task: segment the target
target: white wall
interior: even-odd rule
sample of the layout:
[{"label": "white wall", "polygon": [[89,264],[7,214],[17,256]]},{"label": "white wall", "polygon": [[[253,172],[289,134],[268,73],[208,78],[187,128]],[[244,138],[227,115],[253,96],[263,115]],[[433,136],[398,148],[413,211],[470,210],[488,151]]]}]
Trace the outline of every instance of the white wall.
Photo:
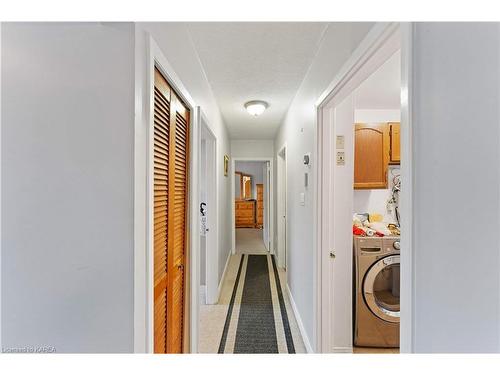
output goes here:
[{"label": "white wall", "polygon": [[[4,347],[18,347],[38,345],[54,346],[58,352],[130,352],[134,350],[134,262],[144,261],[134,257],[134,241],[143,241],[144,232],[134,239],[134,212],[145,210],[145,203],[134,205],[134,153],[145,149],[145,129],[136,129],[134,123],[134,96],[136,103],[136,118],[144,120],[147,90],[145,76],[148,55],[145,29],[150,31],[196,104],[201,106],[218,141],[219,244],[218,265],[220,280],[231,246],[230,202],[226,198],[230,190],[230,179],[223,176],[223,155],[231,153],[228,134],[207,80],[184,25],[179,23],[159,24],[119,24],[114,23],[40,24],[2,24],[2,229],[2,342]],[[136,186],[139,192],[145,192],[145,186]]]},{"label": "white wall", "polygon": [[184,23],[136,23],[136,48],[142,53],[146,54],[146,33],[150,33],[179,78],[188,91],[195,103],[201,107],[207,117],[209,126],[217,139],[218,181],[218,193],[219,205],[218,209],[219,247],[218,267],[220,280],[231,249],[231,203],[227,198],[231,190],[231,173],[226,177],[223,172],[223,155],[230,155],[230,145],[228,132],[222,118],[214,96],[186,26]]},{"label": "white wall", "polygon": [[[313,336],[314,316],[313,289],[313,263],[314,259],[313,246],[313,196],[315,179],[314,168],[308,170],[303,164],[302,158],[305,153],[312,153],[312,164],[316,163],[315,156],[315,140],[316,118],[315,102],[331,82],[341,67],[371,27],[371,23],[343,23],[329,26],[325,33],[317,54],[314,59],[299,89],[275,138],[274,149],[279,150],[283,144],[287,142],[287,168],[288,228],[287,232],[288,256],[288,264],[287,273],[288,283],[305,330],[306,338],[314,346],[316,341]],[[304,173],[307,169],[309,173],[309,188],[304,188]],[[299,202],[299,196],[302,191],[306,196],[305,206],[301,206]]]},{"label": "white wall", "polygon": [[274,144],[273,140],[236,140],[232,139],[231,142],[231,157],[242,157],[246,158],[257,157],[273,157]]},{"label": "white wall", "polygon": [[395,165],[393,166],[389,166],[388,171],[388,189],[355,189],[353,192],[353,213],[378,213],[383,215],[384,222],[389,223],[396,223],[396,219],[393,210],[388,210],[387,204],[392,195],[393,180],[394,176],[400,175],[400,167]]},{"label": "white wall", "polygon": [[363,109],[355,109],[355,122],[358,123],[383,122],[400,122],[401,114],[400,109]]},{"label": "white wall", "polygon": [[499,226],[500,222],[499,114],[500,92],[500,27],[498,23],[480,24],[466,23],[416,23],[414,28],[413,65],[414,86],[410,104],[413,108],[414,202],[413,222],[414,234],[414,351],[419,352],[500,352]]},{"label": "white wall", "polygon": [[1,157],[2,167],[2,244],[2,343],[4,348],[35,346],[53,346],[59,352],[131,352],[133,348],[133,165],[134,139],[133,106],[134,90],[133,69],[134,37],[132,24],[73,23],[2,23],[2,153]]},{"label": "white wall", "polygon": [[[257,199],[257,191],[256,184],[263,184],[264,182],[263,168],[266,163],[261,161],[235,161],[235,171],[238,171],[248,175],[252,176],[252,199]],[[235,190],[235,198],[239,196]]]}]

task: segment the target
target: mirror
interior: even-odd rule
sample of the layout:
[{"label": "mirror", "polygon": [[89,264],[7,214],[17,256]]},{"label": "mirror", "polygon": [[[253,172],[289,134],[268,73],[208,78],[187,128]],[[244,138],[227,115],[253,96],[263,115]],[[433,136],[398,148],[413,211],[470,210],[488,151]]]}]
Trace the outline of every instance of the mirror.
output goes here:
[{"label": "mirror", "polygon": [[235,198],[242,200],[253,199],[252,188],[252,176],[244,174],[241,172],[235,172]]},{"label": "mirror", "polygon": [[242,175],[242,184],[243,188],[242,191],[243,199],[251,199],[252,197],[252,180],[251,176],[247,175]]}]

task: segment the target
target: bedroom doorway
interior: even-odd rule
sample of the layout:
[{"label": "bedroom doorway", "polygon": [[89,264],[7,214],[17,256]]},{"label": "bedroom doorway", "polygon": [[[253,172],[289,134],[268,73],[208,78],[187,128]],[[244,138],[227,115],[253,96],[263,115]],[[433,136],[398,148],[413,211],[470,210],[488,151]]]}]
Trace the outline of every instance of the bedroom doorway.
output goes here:
[{"label": "bedroom doorway", "polygon": [[266,254],[273,253],[273,207],[272,186],[272,158],[233,158],[232,163],[232,174],[233,178],[232,191],[233,214],[232,225],[233,254],[254,253]]}]

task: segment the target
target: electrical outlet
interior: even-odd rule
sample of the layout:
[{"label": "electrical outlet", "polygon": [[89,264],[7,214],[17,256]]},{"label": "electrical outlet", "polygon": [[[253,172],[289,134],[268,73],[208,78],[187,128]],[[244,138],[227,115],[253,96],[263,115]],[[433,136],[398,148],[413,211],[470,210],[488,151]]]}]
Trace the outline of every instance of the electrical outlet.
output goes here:
[{"label": "electrical outlet", "polygon": [[341,151],[343,152],[337,152],[336,160],[337,164],[337,165],[341,166],[345,165],[345,152]]}]

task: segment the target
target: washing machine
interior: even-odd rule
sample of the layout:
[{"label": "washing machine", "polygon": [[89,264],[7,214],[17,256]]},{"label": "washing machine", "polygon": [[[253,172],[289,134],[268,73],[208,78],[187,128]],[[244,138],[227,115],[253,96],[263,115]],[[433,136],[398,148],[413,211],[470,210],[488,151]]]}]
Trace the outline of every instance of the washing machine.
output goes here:
[{"label": "washing machine", "polygon": [[355,264],[354,283],[354,345],[364,347],[383,347],[392,348],[399,347],[400,315],[400,244],[399,237],[356,237],[354,239],[354,260]]}]

